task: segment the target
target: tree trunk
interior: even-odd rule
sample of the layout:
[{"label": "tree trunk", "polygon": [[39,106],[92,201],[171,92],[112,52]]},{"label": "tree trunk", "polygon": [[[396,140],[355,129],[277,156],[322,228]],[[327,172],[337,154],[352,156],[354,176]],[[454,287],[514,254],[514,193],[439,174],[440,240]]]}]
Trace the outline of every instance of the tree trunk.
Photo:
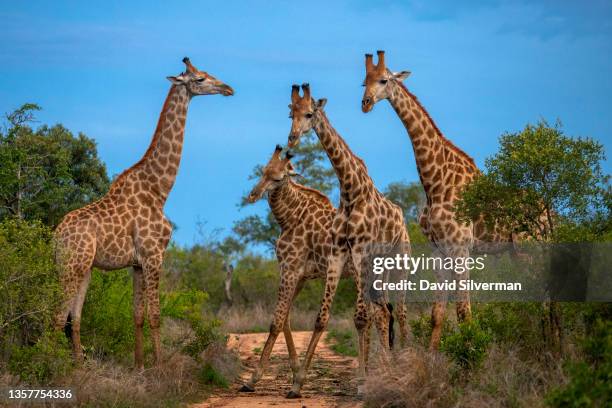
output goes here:
[{"label": "tree trunk", "polygon": [[233,301],[231,293],[231,287],[232,279],[234,268],[229,262],[224,262],[224,267],[226,271],[226,275],[224,283],[224,287],[225,301],[228,307],[232,306]]}]

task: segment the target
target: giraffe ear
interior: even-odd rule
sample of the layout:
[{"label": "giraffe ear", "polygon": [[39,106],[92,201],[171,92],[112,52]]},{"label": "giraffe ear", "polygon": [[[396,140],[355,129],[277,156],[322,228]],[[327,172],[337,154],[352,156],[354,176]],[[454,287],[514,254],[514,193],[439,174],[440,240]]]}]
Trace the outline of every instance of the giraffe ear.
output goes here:
[{"label": "giraffe ear", "polygon": [[168,76],[167,79],[175,85],[177,85],[182,84],[186,82],[186,80],[185,76],[181,74],[182,75],[174,76]]},{"label": "giraffe ear", "polygon": [[327,99],[325,98],[321,98],[316,101],[316,108],[319,109],[323,109],[327,102]]},{"label": "giraffe ear", "polygon": [[398,72],[392,73],[392,77],[397,80],[399,81],[403,81],[410,76],[411,72],[409,71],[400,71],[402,72]]}]

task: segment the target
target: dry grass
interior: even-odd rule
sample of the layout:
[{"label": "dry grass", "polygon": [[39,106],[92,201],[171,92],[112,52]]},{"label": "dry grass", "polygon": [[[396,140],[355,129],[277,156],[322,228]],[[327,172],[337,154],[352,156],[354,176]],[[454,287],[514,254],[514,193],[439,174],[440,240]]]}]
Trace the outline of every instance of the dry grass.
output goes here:
[{"label": "dry grass", "polygon": [[549,390],[565,381],[560,363],[551,364],[540,361],[534,358],[522,359],[516,349],[501,349],[497,346],[492,346],[482,367],[475,372],[470,373],[459,370],[440,353],[432,353],[420,347],[403,350],[394,356],[393,366],[389,367],[380,366],[371,371],[365,383],[365,399],[369,406],[378,407],[475,407],[544,407],[543,397]]},{"label": "dry grass", "polygon": [[[205,399],[214,386],[203,383],[205,369],[209,374],[211,369],[221,378],[230,382],[241,370],[239,359],[236,353],[226,348],[224,340],[214,343],[203,352],[198,361],[180,352],[181,348],[185,341],[193,337],[191,330],[179,322],[168,319],[162,327],[163,353],[161,365],[153,369],[149,360],[143,373],[133,369],[131,355],[105,360],[90,356],[81,367],[74,369],[68,376],[56,379],[47,387],[73,388],[77,400],[69,406],[90,407],[166,407],[182,406],[187,402],[195,402]],[[25,387],[16,376],[5,374],[0,377],[0,386]],[[33,406],[29,403],[21,405],[9,405],[28,407]]]},{"label": "dry grass", "polygon": [[[218,318],[224,322],[223,326],[225,331],[232,333],[265,332],[268,331],[273,318],[274,310],[273,306],[267,306],[260,304],[255,304],[247,307],[239,306],[220,311]],[[313,328],[317,312],[294,309],[291,314],[291,328],[295,331],[312,330]]]}]

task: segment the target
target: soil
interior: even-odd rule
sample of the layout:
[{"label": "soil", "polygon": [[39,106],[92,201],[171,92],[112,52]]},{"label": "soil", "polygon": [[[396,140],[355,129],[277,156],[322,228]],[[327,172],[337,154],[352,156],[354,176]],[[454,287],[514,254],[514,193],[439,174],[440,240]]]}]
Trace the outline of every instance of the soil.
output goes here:
[{"label": "soil", "polygon": [[[334,352],[325,341],[325,333],[319,343],[302,392],[302,399],[286,399],[285,396],[291,387],[292,375],[289,365],[287,348],[282,333],[278,338],[272,352],[270,363],[261,380],[257,383],[255,392],[243,393],[238,391],[242,385],[250,376],[259,359],[260,353],[269,333],[248,333],[246,334],[232,334],[227,346],[233,348],[239,352],[243,367],[240,378],[225,391],[218,392],[204,402],[192,405],[192,408],[216,408],[220,407],[235,408],[265,407],[286,408],[356,408],[364,406],[357,396],[357,385],[354,380],[357,364],[356,358],[342,356]],[[311,336],[312,331],[293,332],[294,342],[301,361]]]}]

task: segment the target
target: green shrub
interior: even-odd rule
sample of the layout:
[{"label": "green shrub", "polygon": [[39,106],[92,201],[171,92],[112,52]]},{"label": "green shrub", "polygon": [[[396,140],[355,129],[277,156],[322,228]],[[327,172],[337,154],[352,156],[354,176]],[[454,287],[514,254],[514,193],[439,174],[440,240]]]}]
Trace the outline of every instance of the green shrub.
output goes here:
[{"label": "green shrub", "polygon": [[[27,222],[15,219],[6,219],[0,223],[0,345],[12,345],[21,346],[34,344],[41,335],[52,323],[56,309],[61,300],[61,291],[54,263],[50,229],[37,222]],[[11,347],[0,346],[0,360],[8,360]]]},{"label": "green shrub", "polygon": [[442,338],[440,349],[447,354],[458,366],[464,369],[471,369],[478,368],[482,363],[486,355],[487,348],[492,338],[488,331],[482,329],[476,320],[472,320],[459,324],[457,331]]},{"label": "green shrub", "polygon": [[353,330],[347,330],[329,329],[326,340],[331,342],[330,348],[339,354],[348,356],[357,357],[358,355],[358,340],[356,334]]},{"label": "green shrub", "polygon": [[54,379],[68,374],[72,367],[72,355],[66,338],[62,332],[51,331],[47,331],[40,337],[34,345],[28,346],[15,347],[10,358],[8,368],[11,373],[19,376],[21,380],[31,385],[43,385],[47,384]]},{"label": "green shrub", "polygon": [[570,380],[568,384],[550,392],[546,399],[547,404],[554,407],[597,407],[609,405],[612,400],[612,321],[599,319],[593,323],[590,335],[583,340],[583,348],[586,355],[586,361],[569,362],[566,367],[566,371]]},{"label": "green shrub", "polygon": [[161,304],[161,313],[163,318],[172,318],[187,322],[190,326],[193,332],[193,337],[187,343],[183,345],[182,351],[193,358],[199,360],[200,354],[216,341],[222,338],[220,331],[221,322],[216,319],[205,319],[204,310],[208,295],[202,291],[193,289],[180,291],[176,290],[162,295]]},{"label": "green shrub", "polygon": [[128,358],[134,346],[133,299],[132,280],[131,271],[127,269],[116,271],[104,272],[93,270],[91,281],[87,293],[82,313],[81,332],[82,342],[87,351],[99,358],[119,357]]},{"label": "green shrub", "polygon": [[215,387],[228,388],[229,384],[226,378],[209,363],[206,363],[200,370],[198,375],[199,381],[203,384],[210,385]]},{"label": "green shrub", "polygon": [[[411,328],[411,331],[416,342],[423,346],[428,347],[431,338],[432,328],[431,317],[426,315],[420,315],[417,319],[409,320],[409,324]],[[451,332],[451,325],[448,319],[445,319],[442,328],[442,339]]]}]

